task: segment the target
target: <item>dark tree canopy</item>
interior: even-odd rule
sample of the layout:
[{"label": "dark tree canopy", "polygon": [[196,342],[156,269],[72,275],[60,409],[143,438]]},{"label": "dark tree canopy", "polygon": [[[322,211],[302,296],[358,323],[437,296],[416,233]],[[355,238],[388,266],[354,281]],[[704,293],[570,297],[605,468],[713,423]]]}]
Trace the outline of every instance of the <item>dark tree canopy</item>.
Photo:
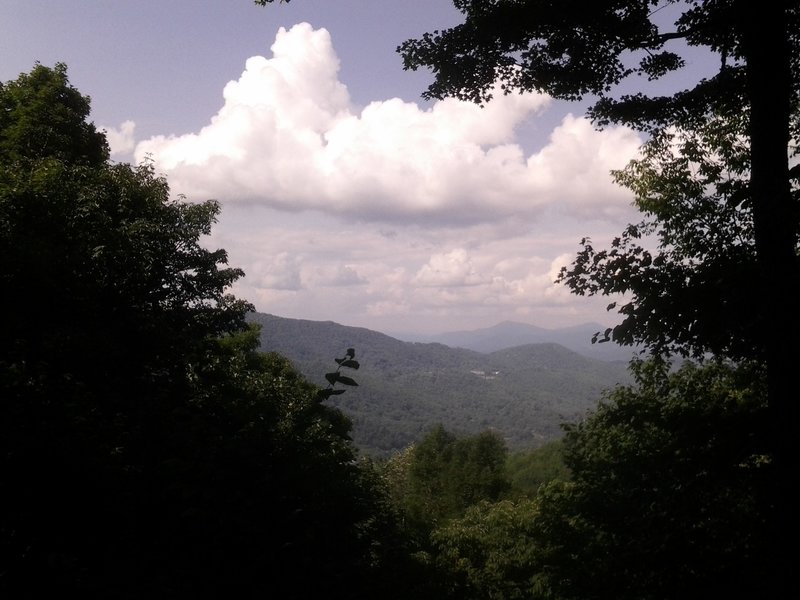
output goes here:
[{"label": "dark tree canopy", "polygon": [[244,320],[251,306],[227,293],[243,271],[227,266],[226,252],[204,246],[220,208],[213,200],[194,204],[171,198],[167,182],[149,165],[111,164],[105,139],[87,120],[90,102],[69,85],[65,66],[37,67],[0,87],[0,276],[3,291],[0,371],[0,596],[12,598],[66,595],[88,598],[318,597],[324,594],[345,598],[392,597],[378,576],[385,552],[376,540],[394,530],[389,516],[383,516],[378,482],[358,463],[349,436],[350,422],[338,411],[321,404],[313,387],[283,357],[259,353],[259,333]]},{"label": "dark tree canopy", "polygon": [[[800,81],[800,1],[757,2],[753,0],[686,1],[617,0],[608,2],[528,0],[453,0],[464,15],[464,23],[405,42],[398,48],[408,69],[429,68],[436,78],[425,94],[433,98],[452,96],[478,102],[488,101],[499,82],[501,93],[536,90],[566,100],[585,98],[595,102],[588,112],[598,126],[614,123],[632,126],[652,137],[643,158],[617,177],[635,192],[646,220],[630,227],[606,250],[596,250],[587,239],[575,263],[561,277],[578,294],[629,292],[632,301],[616,306],[624,320],[613,332],[614,341],[642,343],[655,352],[716,353],[736,359],[754,357],[766,364],[774,478],[771,484],[776,504],[769,525],[773,537],[771,586],[776,595],[789,589],[792,566],[782,549],[791,542],[798,518],[790,500],[797,485],[798,459],[794,433],[800,421],[793,392],[800,355],[800,316],[795,300],[800,271],[797,240],[800,233],[796,173],[788,166],[797,149]],[[687,71],[673,40],[717,55],[720,67],[714,75],[668,94],[628,93],[626,85],[647,89],[647,81]],[[673,134],[687,137],[676,156],[666,141]],[[651,233],[661,245],[654,250],[641,239]]]},{"label": "dark tree canopy", "polygon": [[176,383],[208,338],[243,330],[250,305],[227,294],[227,288],[243,274],[240,269],[227,267],[226,251],[205,249],[200,239],[209,233],[220,207],[214,202],[191,204],[171,199],[167,183],[148,163],[138,167],[109,163],[106,138],[87,122],[90,101],[69,85],[64,64],[51,69],[38,64],[32,72],[0,87],[2,114],[0,166],[0,255],[3,290],[14,290],[3,298],[4,315],[13,315],[3,331],[2,365],[16,394],[37,394],[38,386],[56,386],[65,394],[135,395],[148,386]]},{"label": "dark tree canopy", "polygon": [[[429,68],[436,78],[423,96],[430,98],[456,97],[481,103],[490,99],[499,80],[502,92],[540,91],[562,99],[577,100],[592,96],[596,102],[591,113],[600,124],[611,122],[626,123],[642,129],[701,119],[706,110],[738,110],[746,101],[744,70],[747,58],[743,28],[750,16],[746,2],[733,1],[706,3],[688,1],[626,0],[599,2],[580,0],[557,2],[538,0],[453,0],[465,17],[463,24],[404,42],[399,48],[406,69]],[[630,78],[640,82],[653,81],[686,67],[685,51],[672,43],[680,39],[690,47],[702,47],[720,55],[719,73],[671,96],[619,93],[619,85]],[[789,30],[797,30],[799,13],[794,3],[785,3]],[[795,51],[800,40],[793,36],[790,43]]]},{"label": "dark tree canopy", "polygon": [[[561,99],[593,99],[590,115],[599,126],[614,123],[629,125],[653,136],[643,160],[619,176],[620,182],[634,190],[640,207],[650,218],[638,228],[628,230],[616,243],[638,244],[636,251],[624,252],[616,246],[599,254],[588,241],[566,281],[577,294],[633,292],[634,301],[619,308],[624,324],[613,333],[616,342],[645,344],[656,350],[685,347],[689,352],[710,350],[733,356],[766,354],[778,332],[795,331],[797,323],[785,299],[798,275],[796,256],[800,219],[790,187],[788,160],[800,115],[793,111],[800,86],[800,5],[796,2],[759,3],[731,0],[720,2],[621,0],[609,2],[517,0],[457,0],[455,4],[464,14],[464,23],[405,42],[399,49],[407,69],[429,68],[436,78],[424,95],[434,98],[451,96],[483,103],[490,98],[498,81],[503,93],[537,90]],[[716,53],[721,65],[715,75],[668,95],[620,92],[686,69],[685,49]],[[650,256],[636,240],[663,227],[661,256]],[[666,157],[676,129],[691,138],[680,146],[681,156]],[[733,328],[735,343],[726,345],[721,338],[725,327]],[[739,232],[722,224],[731,217]],[[687,236],[703,237],[703,242],[689,243]],[[701,185],[718,188],[709,194]],[[674,236],[683,227],[683,239]]]},{"label": "dark tree canopy", "polygon": [[636,385],[614,389],[594,413],[568,431],[565,440],[565,460],[573,475],[570,483],[557,482],[541,490],[532,536],[538,546],[535,560],[559,598],[609,598],[762,597],[768,586],[770,560],[768,518],[773,507],[768,484],[770,467],[766,412],[766,389],[762,372],[749,366],[736,367],[720,363],[699,367],[690,364],[672,373],[662,361],[652,361],[635,366]]},{"label": "dark tree canopy", "polygon": [[742,120],[716,118],[691,131],[663,131],[650,138],[643,147],[641,157],[614,174],[618,182],[632,191],[643,218],[639,223],[629,225],[608,249],[597,249],[589,238],[582,240],[583,249],[570,267],[562,269],[559,279],[579,295],[626,295],[628,300],[613,305],[625,319],[611,332],[611,339],[622,344],[644,343],[657,354],[675,353],[699,357],[707,353],[735,358],[763,358],[767,343],[764,319],[757,309],[762,291],[752,283],[759,278],[753,227],[753,210],[748,189],[747,170],[750,158],[742,136]]}]

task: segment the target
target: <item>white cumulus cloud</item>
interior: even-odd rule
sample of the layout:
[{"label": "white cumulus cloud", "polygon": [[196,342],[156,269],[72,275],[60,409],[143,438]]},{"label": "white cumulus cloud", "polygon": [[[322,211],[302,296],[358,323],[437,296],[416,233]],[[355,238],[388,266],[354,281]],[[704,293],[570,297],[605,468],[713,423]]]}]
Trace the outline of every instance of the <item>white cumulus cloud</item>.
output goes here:
[{"label": "white cumulus cloud", "polygon": [[[627,129],[594,130],[583,118],[567,117],[544,149],[528,158],[514,138],[515,129],[547,107],[551,100],[539,94],[500,94],[485,107],[448,98],[427,108],[397,98],[375,101],[359,110],[351,104],[346,86],[338,80],[339,63],[328,32],[303,23],[277,33],[270,58],[259,56],[249,58],[239,79],[228,83],[223,92],[224,105],[199,132],[176,136],[157,136],[136,145],[137,161],[150,154],[169,179],[173,190],[194,199],[217,198],[225,202],[245,202],[289,211],[313,210],[371,220],[405,223],[450,223],[462,225],[520,217],[533,218],[548,206],[561,205],[565,210],[603,214],[616,211],[625,195],[608,181],[608,169],[622,166],[632,157],[640,141]],[[603,176],[608,183],[597,185]]]},{"label": "white cumulus cloud", "polygon": [[[242,267],[246,274],[233,291],[263,311],[288,317],[335,321],[386,331],[432,331],[487,326],[506,319],[520,319],[549,327],[603,319],[607,298],[577,298],[555,281],[560,267],[571,262],[581,237],[609,238],[635,217],[628,193],[612,183],[609,170],[623,167],[635,154],[641,141],[632,131],[619,127],[597,132],[586,119],[566,114],[537,145],[537,152],[527,153],[515,135],[554,106],[548,97],[534,94],[499,95],[484,107],[451,99],[424,106],[397,98],[379,99],[356,108],[338,77],[339,62],[327,31],[302,24],[278,31],[270,57],[250,57],[240,77],[224,86],[222,107],[200,131],[176,136],[158,136],[138,143],[134,154],[139,161],[150,154],[174,191],[194,200],[219,199],[223,206],[221,220],[208,242],[228,250],[231,265]],[[117,130],[132,140],[133,126]]]}]

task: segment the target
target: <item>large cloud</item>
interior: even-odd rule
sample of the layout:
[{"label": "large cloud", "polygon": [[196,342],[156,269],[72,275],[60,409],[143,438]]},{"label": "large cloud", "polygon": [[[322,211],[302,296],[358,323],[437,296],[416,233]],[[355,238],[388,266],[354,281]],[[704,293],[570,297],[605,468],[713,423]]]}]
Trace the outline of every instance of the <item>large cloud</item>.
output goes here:
[{"label": "large cloud", "polygon": [[426,108],[396,98],[373,102],[359,110],[351,104],[346,87],[337,79],[339,65],[328,31],[301,24],[278,32],[270,57],[250,57],[240,78],[224,87],[224,106],[199,133],[149,139],[136,146],[137,161],[149,155],[168,176],[173,190],[194,199],[213,197],[228,202],[251,203],[290,211],[315,210],[367,220],[464,225],[519,217],[534,218],[550,205],[571,212],[611,216],[627,203],[624,194],[609,181],[608,169],[622,166],[635,152],[640,140],[626,129],[594,130],[585,119],[568,116],[552,134],[548,144],[539,152],[527,157],[514,137],[515,128],[549,106],[549,98],[534,94],[499,96],[485,107],[448,99]]},{"label": "large cloud", "polygon": [[[396,98],[354,106],[338,76],[339,65],[327,31],[303,24],[278,32],[270,58],[250,57],[240,78],[225,86],[223,107],[199,133],[152,138],[137,145],[136,159],[151,155],[175,191],[197,201],[212,197],[221,200],[224,212],[208,244],[229,250],[231,264],[242,267],[248,275],[236,285],[235,294],[254,302],[258,310],[289,317],[336,321],[386,331],[442,331],[490,325],[504,319],[519,319],[550,327],[604,319],[607,299],[576,298],[554,282],[559,268],[570,261],[582,236],[589,235],[600,245],[634,216],[629,195],[610,181],[609,170],[623,166],[636,152],[640,141],[631,131],[615,127],[599,133],[585,119],[566,114],[529,153],[514,135],[521,129],[543,129],[537,119],[554,108],[548,98],[535,94],[499,96],[484,107],[448,99],[425,107]],[[131,136],[132,125],[119,128],[119,146]]]}]

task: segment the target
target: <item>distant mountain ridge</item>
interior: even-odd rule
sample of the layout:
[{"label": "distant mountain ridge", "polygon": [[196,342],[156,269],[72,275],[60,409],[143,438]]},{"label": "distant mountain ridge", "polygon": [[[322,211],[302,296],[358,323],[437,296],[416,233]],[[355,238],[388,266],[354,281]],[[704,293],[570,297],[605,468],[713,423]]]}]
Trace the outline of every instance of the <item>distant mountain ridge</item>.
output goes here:
[{"label": "distant mountain ridge", "polygon": [[561,435],[561,423],[577,421],[600,400],[603,391],[617,384],[631,382],[625,363],[602,361],[579,354],[555,343],[528,344],[486,353],[434,343],[406,342],[369,329],[344,326],[334,322],[291,319],[256,312],[250,319],[261,325],[261,346],[263,351],[275,351],[287,357],[312,382],[325,386],[324,374],[335,368],[334,358],[342,356],[347,348],[355,348],[361,368],[352,375],[360,385],[326,401],[347,413],[354,423],[353,438],[358,447],[371,455],[386,455],[420,439],[438,422],[454,432],[470,434],[493,428],[501,432],[512,450],[536,447]]},{"label": "distant mountain ridge", "polygon": [[504,321],[491,327],[473,330],[457,331],[428,336],[405,336],[411,341],[440,343],[456,348],[464,348],[486,353],[527,344],[556,343],[585,356],[608,361],[629,361],[636,351],[633,347],[622,347],[613,343],[591,343],[592,337],[596,332],[604,332],[606,327],[597,323],[587,323],[566,328],[548,329],[521,322]]}]

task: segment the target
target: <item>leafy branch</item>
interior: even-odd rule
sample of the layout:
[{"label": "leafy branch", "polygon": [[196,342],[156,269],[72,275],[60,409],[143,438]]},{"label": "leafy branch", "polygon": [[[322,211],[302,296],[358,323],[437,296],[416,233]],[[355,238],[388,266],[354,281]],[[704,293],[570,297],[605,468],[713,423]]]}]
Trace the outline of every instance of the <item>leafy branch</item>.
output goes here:
[{"label": "leafy branch", "polygon": [[335,372],[326,373],[325,377],[328,382],[328,387],[319,391],[317,396],[320,401],[324,401],[333,395],[339,395],[344,393],[346,389],[335,389],[337,383],[348,386],[358,386],[358,383],[350,377],[342,374],[342,368],[357,370],[360,366],[359,362],[354,359],[356,351],[352,348],[348,348],[343,358],[336,358],[335,360],[338,366]]}]

